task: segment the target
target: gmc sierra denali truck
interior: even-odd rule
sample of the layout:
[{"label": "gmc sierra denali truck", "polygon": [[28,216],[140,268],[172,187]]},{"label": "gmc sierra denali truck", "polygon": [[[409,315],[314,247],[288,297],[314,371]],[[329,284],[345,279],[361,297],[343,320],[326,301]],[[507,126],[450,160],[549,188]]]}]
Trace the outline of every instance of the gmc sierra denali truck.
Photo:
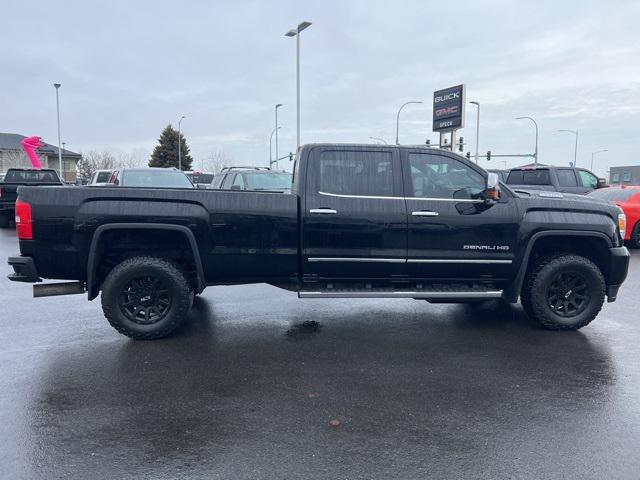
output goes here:
[{"label": "gmc sierra denali truck", "polygon": [[[34,296],[87,292],[90,301],[100,295],[106,319],[120,332],[138,340],[167,336],[184,320],[195,296],[207,286],[264,282],[296,293],[301,298],[408,298],[439,302],[466,302],[500,298],[512,303],[520,299],[525,311],[546,328],[562,330],[582,328],[596,317],[606,297],[613,302],[627,273],[629,254],[623,244],[625,217],[617,206],[585,197],[547,192],[517,193],[497,182],[497,178],[455,153],[420,147],[326,144],[313,144],[302,147],[297,154],[291,192],[200,190],[194,189],[21,187],[16,207],[16,222],[21,256],[8,258],[14,270],[10,280],[34,283]],[[39,284],[43,278],[65,280],[70,282]]]}]

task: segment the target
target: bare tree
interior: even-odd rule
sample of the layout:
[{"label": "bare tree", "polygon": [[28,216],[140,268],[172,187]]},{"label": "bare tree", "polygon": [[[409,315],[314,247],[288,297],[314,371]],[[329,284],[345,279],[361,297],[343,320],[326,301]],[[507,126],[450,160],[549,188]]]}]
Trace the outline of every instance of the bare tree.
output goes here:
[{"label": "bare tree", "polygon": [[[201,168],[206,171],[210,171],[217,174],[221,171],[223,167],[232,165],[234,163],[233,161],[222,148],[217,148],[212,150],[208,156],[201,160]],[[194,161],[194,163],[197,167],[197,161]]]},{"label": "bare tree", "polygon": [[78,177],[84,180],[88,180],[97,170],[112,170],[116,168],[118,163],[114,155],[109,150],[104,150],[101,152],[95,150],[91,150],[86,154],[81,154],[81,158],[78,162],[77,167],[78,173]]},{"label": "bare tree", "polygon": [[[2,161],[1,167],[5,171],[10,168],[20,168],[31,167],[31,161],[23,150],[6,150],[0,153],[0,157]],[[40,160],[42,164],[46,166],[46,157],[39,155]]]},{"label": "bare tree", "polygon": [[118,152],[116,156],[117,158],[117,166],[123,168],[137,168],[146,167],[148,162],[149,154],[144,148],[135,148],[125,152]]}]

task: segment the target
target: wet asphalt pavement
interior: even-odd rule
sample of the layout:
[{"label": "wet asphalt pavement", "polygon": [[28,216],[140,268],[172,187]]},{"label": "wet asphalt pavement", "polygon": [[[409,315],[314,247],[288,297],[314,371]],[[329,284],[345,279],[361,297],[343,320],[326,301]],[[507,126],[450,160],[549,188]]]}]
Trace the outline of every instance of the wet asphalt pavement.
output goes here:
[{"label": "wet asphalt pavement", "polygon": [[432,305],[415,300],[298,300],[295,295],[266,285],[209,288],[195,303],[187,326],[170,339],[138,343],[116,333],[103,318],[99,302],[87,302],[85,296],[31,299],[31,286],[6,282],[6,256],[18,252],[14,231],[0,228],[0,478],[62,478],[101,479],[126,478],[291,479],[295,478],[360,479],[489,478],[640,479],[640,254],[634,253],[629,276],[616,303],[609,304],[592,324],[578,332],[559,333],[540,330],[527,319],[519,306]]}]

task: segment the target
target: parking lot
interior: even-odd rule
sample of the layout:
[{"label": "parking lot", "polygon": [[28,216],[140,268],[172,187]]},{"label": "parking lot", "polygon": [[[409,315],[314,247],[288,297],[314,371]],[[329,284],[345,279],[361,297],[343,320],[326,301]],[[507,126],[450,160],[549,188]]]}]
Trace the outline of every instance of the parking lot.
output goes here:
[{"label": "parking lot", "polygon": [[[1,322],[0,327],[0,415],[3,439],[0,454],[3,478],[548,478],[638,478],[640,438],[640,296],[640,255],[635,252],[617,303],[607,304],[597,320],[578,332],[557,333],[541,330],[528,320],[519,306],[432,305],[414,300],[298,300],[295,295],[264,285],[210,288],[195,302],[188,325],[169,339],[138,343],[116,333],[103,317],[99,301],[87,302],[85,296],[31,299],[31,287],[0,279]],[[13,229],[1,229],[0,236],[1,277],[10,271],[4,259],[18,250]]]}]

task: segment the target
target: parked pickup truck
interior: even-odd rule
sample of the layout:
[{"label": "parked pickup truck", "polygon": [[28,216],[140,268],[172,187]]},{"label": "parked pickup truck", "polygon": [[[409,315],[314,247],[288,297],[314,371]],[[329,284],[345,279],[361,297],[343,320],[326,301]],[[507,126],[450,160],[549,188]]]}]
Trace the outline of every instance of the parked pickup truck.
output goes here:
[{"label": "parked pickup truck", "polygon": [[581,194],[587,194],[596,189],[608,187],[606,179],[599,178],[591,172],[585,169],[568,167],[561,167],[544,165],[519,167],[510,170],[505,183],[515,190],[525,189],[526,190],[534,190],[555,191],[564,193]]},{"label": "parked pickup truck", "polygon": [[100,295],[105,318],[121,333],[137,339],[159,338],[170,333],[185,319],[194,295],[209,286],[264,282],[296,293],[301,298],[408,298],[439,302],[468,302],[499,298],[516,303],[520,297],[524,309],[544,327],[561,330],[582,328],[596,317],[606,297],[613,302],[627,273],[629,254],[623,243],[625,218],[618,206],[586,197],[543,192],[518,194],[498,183],[497,177],[454,153],[419,147],[326,144],[310,144],[298,150],[292,192],[135,188],[21,188],[16,209],[20,254],[7,260],[14,270],[10,280],[35,283],[44,278],[72,281],[34,286],[34,296],[87,292],[90,300]]},{"label": "parked pickup truck", "polygon": [[31,169],[9,168],[0,185],[0,227],[6,227],[14,217],[14,208],[17,196],[17,188],[24,185],[35,186],[40,186],[63,185],[56,171],[51,169]]}]

